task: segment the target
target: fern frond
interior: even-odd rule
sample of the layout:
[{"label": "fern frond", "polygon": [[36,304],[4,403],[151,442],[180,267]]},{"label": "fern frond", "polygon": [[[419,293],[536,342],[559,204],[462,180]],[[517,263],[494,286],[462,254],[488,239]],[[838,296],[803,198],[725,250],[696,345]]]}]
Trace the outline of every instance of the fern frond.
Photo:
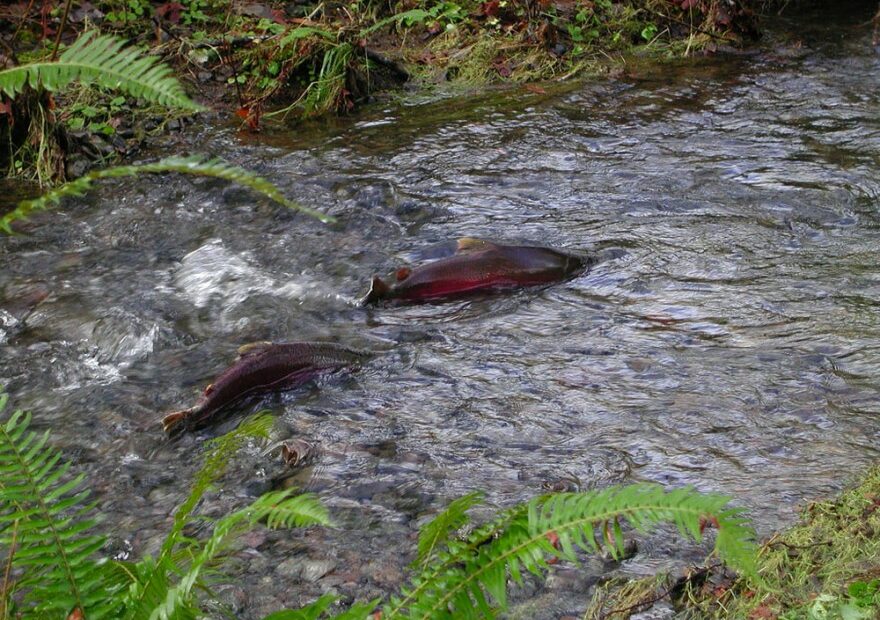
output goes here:
[{"label": "fern frond", "polygon": [[[65,617],[73,609],[80,609],[91,618],[117,617],[118,607],[113,595],[122,587],[120,580],[112,577],[113,567],[102,560],[94,560],[94,555],[105,543],[105,537],[89,533],[96,521],[90,516],[95,505],[88,503],[88,491],[82,489],[84,476],[68,476],[69,463],[62,461],[59,453],[47,444],[48,433],[39,434],[29,429],[31,415],[17,410],[0,428],[0,547],[8,548],[12,568],[22,573],[15,587],[24,593],[19,608],[38,615]],[[0,413],[5,407],[8,395],[0,393]],[[13,535],[17,542],[14,550],[11,546]]]},{"label": "fern frond", "polygon": [[336,41],[337,35],[326,30],[312,27],[302,26],[298,26],[280,35],[277,44],[279,50],[283,50],[294,42],[304,39],[313,37],[322,38],[331,42]]},{"label": "fern frond", "polygon": [[149,616],[150,620],[168,620],[175,618],[179,608],[187,603],[190,599],[192,591],[205,567],[221,553],[226,550],[230,541],[265,518],[270,527],[293,526],[300,527],[314,524],[331,525],[325,508],[319,504],[315,496],[311,495],[291,496],[293,490],[289,489],[284,491],[269,493],[259,498],[249,506],[233,513],[217,521],[211,536],[205,541],[200,543],[188,571],[183,575],[175,586],[169,589],[163,603],[154,609]]},{"label": "fern frond", "polygon": [[34,211],[48,208],[52,204],[58,204],[63,197],[80,196],[91,189],[94,181],[103,179],[125,177],[148,173],[178,173],[219,178],[245,186],[289,208],[301,211],[326,223],[336,221],[331,217],[287,199],[276,186],[265,179],[241,168],[233,166],[218,158],[208,158],[196,155],[185,157],[170,157],[151,163],[114,167],[90,172],[83,176],[54,188],[37,198],[20,202],[16,208],[0,218],[0,228],[8,233],[12,233],[11,222],[26,218]]},{"label": "fern frond", "polygon": [[[184,536],[183,531],[192,518],[193,511],[204,495],[225,472],[232,455],[250,439],[267,439],[274,419],[271,413],[264,410],[246,420],[235,429],[224,435],[210,441],[207,445],[207,454],[203,465],[197,474],[188,497],[175,513],[173,525],[155,559],[147,557],[135,566],[136,579],[130,586],[128,594],[128,617],[134,619],[148,618],[157,608],[169,605],[168,596],[171,589],[172,577],[183,571],[182,563],[175,555],[175,548],[185,546],[190,561],[200,543]],[[180,611],[189,603],[182,599],[177,599],[169,606]],[[174,591],[180,595],[180,590]]]},{"label": "fern frond", "polygon": [[[576,562],[576,550],[594,552],[604,548],[618,558],[623,552],[623,537],[620,520],[625,519],[641,532],[664,522],[671,522],[687,537],[700,540],[706,523],[718,524],[714,551],[730,566],[748,575],[755,575],[755,554],[754,533],[741,516],[741,510],[728,507],[729,498],[714,494],[700,494],[689,488],[666,492],[657,485],[632,485],[584,493],[566,493],[540,497],[509,512],[502,523],[495,521],[488,530],[478,531],[464,543],[451,542],[446,552],[438,554],[411,586],[403,591],[403,597],[394,599],[386,607],[382,618],[420,618],[424,619],[492,617],[495,606],[505,608],[508,576],[520,583],[525,571],[540,575],[547,567],[546,558],[550,555]],[[558,548],[549,541],[551,536],[558,538]]]},{"label": "fern frond", "polygon": [[465,525],[469,519],[466,513],[469,509],[483,500],[483,494],[479,492],[473,492],[451,502],[448,507],[420,529],[418,544],[417,558],[415,563],[424,565],[448,539],[451,533]]},{"label": "fern frond", "polygon": [[166,106],[197,112],[205,109],[188,98],[180,83],[173,76],[170,68],[155,57],[145,55],[143,51],[134,47],[125,47],[126,41],[113,36],[85,33],[63,52],[57,61],[46,61],[25,64],[0,71],[0,90],[12,99],[28,85],[35,89],[43,88],[50,91],[58,90],[75,81],[94,83],[105,88],[119,90],[129,95]]}]

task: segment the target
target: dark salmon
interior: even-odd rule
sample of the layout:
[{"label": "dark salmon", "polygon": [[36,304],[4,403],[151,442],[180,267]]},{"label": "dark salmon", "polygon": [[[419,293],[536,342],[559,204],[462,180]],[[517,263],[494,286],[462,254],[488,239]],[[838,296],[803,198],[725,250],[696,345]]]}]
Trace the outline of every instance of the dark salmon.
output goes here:
[{"label": "dark salmon", "polygon": [[262,394],[295,388],[324,373],[356,365],[365,359],[368,354],[331,343],[309,342],[275,344],[271,343],[256,343],[239,348],[239,359],[221,374],[205,390],[203,395],[194,407],[166,415],[162,420],[163,427],[166,433],[173,434],[179,431],[194,429],[208,424],[217,413],[246,398]]},{"label": "dark salmon", "polygon": [[568,279],[586,270],[590,263],[583,258],[544,247],[503,245],[472,238],[463,238],[458,241],[456,253],[452,256],[438,260],[414,269],[402,268],[395,275],[395,282],[388,284],[376,275],[373,279],[370,290],[362,301],[363,305],[389,300],[415,303],[448,299],[468,294],[487,292],[530,286],[545,285]]}]

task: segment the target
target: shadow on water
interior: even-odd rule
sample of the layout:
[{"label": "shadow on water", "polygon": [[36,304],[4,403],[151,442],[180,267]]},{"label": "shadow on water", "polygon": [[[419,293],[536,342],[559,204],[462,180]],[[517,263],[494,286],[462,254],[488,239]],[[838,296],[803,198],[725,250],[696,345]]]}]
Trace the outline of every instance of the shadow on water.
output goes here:
[{"label": "shadow on water", "polygon": [[[541,94],[504,90],[476,98],[368,109],[356,117],[253,137],[210,128],[193,138],[193,149],[223,155],[276,181],[290,197],[337,215],[340,223],[329,228],[216,182],[146,178],[119,183],[72,203],[24,236],[0,239],[0,381],[88,473],[112,533],[137,552],[153,550],[197,468],[202,441],[237,424],[239,415],[210,430],[167,443],[159,429],[160,414],[193,403],[200,389],[232,360],[239,344],[257,340],[325,339],[384,352],[363,369],[263,402],[277,414],[275,440],[294,437],[317,443],[317,459],[285,481],[320,493],[341,526],[334,530],[253,535],[235,566],[248,617],[305,601],[330,587],[363,598],[398,586],[420,520],[467,490],[485,489],[492,504],[506,505],[551,488],[587,488],[638,479],[721,491],[749,508],[762,533],[791,519],[797,502],[828,492],[878,456],[877,393],[880,285],[876,273],[880,186],[880,73],[869,30],[852,19],[843,27],[822,17],[768,52],[737,59],[711,59],[658,67],[635,65],[619,80],[591,82]],[[591,272],[557,287],[447,305],[364,309],[355,306],[371,275],[445,250],[450,239],[464,235],[527,240],[599,255]],[[254,449],[244,454],[203,510],[217,516],[266,489],[284,472],[275,456]],[[546,618],[581,609],[600,565],[561,573],[538,592]],[[658,535],[625,568],[637,573],[699,556]],[[293,568],[290,557],[328,570],[314,579]]]}]

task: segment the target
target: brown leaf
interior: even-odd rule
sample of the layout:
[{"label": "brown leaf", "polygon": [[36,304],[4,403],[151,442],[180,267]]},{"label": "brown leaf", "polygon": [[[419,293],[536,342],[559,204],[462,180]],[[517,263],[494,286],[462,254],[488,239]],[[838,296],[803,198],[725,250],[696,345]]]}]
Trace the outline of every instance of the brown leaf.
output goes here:
[{"label": "brown leaf", "polygon": [[546,90],[540,86],[535,84],[526,84],[525,89],[533,93],[537,94],[546,95]]},{"label": "brown leaf", "polygon": [[701,516],[699,522],[700,534],[703,534],[706,528],[711,525],[717,530],[720,526],[717,517],[713,515],[707,516]]},{"label": "brown leaf", "polygon": [[761,604],[752,611],[749,616],[749,620],[774,620],[778,617],[776,613],[771,610],[766,604]]},{"label": "brown leaf", "polygon": [[179,24],[181,12],[186,8],[179,2],[166,2],[155,8],[155,12],[158,17],[162,19],[165,19],[174,24]]}]

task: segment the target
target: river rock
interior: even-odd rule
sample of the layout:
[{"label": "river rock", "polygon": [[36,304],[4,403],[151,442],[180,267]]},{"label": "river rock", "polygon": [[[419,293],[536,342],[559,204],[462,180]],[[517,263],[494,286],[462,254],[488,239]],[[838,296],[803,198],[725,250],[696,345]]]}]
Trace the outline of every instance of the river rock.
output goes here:
[{"label": "river rock", "polygon": [[335,569],[337,564],[335,560],[304,560],[302,564],[301,579],[306,582],[315,582],[322,577]]},{"label": "river rock", "polygon": [[275,568],[275,572],[281,577],[288,579],[299,579],[303,570],[303,559],[296,557],[284,561],[278,564]]},{"label": "river rock", "polygon": [[236,617],[240,617],[241,614],[245,609],[248,604],[248,595],[244,589],[236,585],[225,585],[215,589],[217,596],[218,602],[228,608]]}]

